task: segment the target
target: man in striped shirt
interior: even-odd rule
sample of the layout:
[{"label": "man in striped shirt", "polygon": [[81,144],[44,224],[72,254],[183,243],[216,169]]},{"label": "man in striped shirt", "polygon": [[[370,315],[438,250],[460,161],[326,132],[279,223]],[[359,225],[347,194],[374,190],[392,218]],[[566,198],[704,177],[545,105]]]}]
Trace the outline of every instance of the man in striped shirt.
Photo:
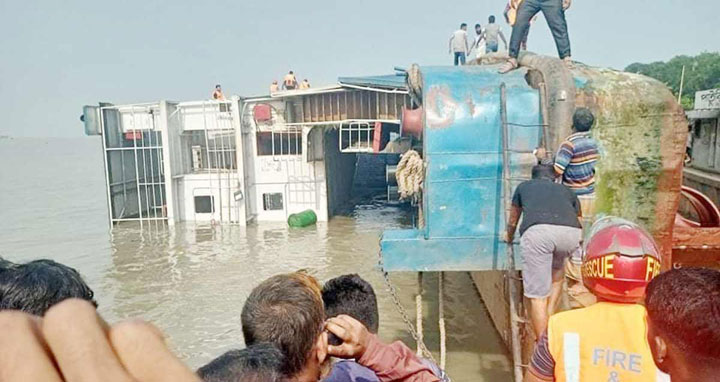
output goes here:
[{"label": "man in striped shirt", "polygon": [[[560,146],[555,158],[554,166],[556,174],[562,178],[562,183],[575,193],[579,200],[582,213],[582,222],[584,227],[588,227],[592,224],[594,216],[595,190],[595,166],[599,157],[597,143],[591,137],[589,132],[595,121],[594,115],[588,108],[578,108],[575,112],[573,118],[573,133]],[[580,264],[583,259],[572,257],[566,262],[565,272],[568,279],[568,293],[571,298],[571,303],[573,307],[587,306],[595,302],[594,296],[584,287],[580,273]]]},{"label": "man in striped shirt", "polygon": [[585,196],[590,196],[594,197],[595,185],[595,165],[599,157],[598,152],[597,143],[590,136],[589,131],[594,123],[595,118],[590,110],[586,108],[580,108],[575,111],[573,118],[573,127],[574,133],[568,137],[560,146],[555,159],[555,170],[558,175],[562,177],[562,182],[575,193],[578,197]]}]

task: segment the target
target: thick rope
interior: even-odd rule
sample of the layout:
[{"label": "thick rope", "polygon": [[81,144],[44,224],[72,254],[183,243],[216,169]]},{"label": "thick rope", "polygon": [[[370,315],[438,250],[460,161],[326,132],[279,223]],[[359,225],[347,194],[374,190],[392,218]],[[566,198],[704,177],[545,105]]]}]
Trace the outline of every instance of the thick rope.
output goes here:
[{"label": "thick rope", "polygon": [[422,194],[422,186],[424,179],[425,171],[424,162],[418,153],[414,150],[410,150],[401,156],[401,159],[397,166],[396,175],[399,195],[401,200],[405,200],[410,199],[415,202],[419,200]]},{"label": "thick rope", "polygon": [[439,272],[439,286],[438,290],[439,310],[439,322],[440,344],[440,369],[445,370],[446,360],[446,333],[444,311],[444,272]]},{"label": "thick rope", "polygon": [[424,340],[423,329],[423,317],[422,300],[423,288],[422,284],[423,280],[423,276],[422,272],[418,272],[418,290],[417,294],[415,298],[416,308],[416,326],[418,339],[417,342],[417,346],[416,355],[419,357],[423,356],[423,350],[421,344]]}]

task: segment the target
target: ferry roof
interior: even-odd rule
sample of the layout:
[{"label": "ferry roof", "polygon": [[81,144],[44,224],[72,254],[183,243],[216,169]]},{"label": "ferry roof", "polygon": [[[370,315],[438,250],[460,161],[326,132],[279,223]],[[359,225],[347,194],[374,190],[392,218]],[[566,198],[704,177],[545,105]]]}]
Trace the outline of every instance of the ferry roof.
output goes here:
[{"label": "ferry roof", "polygon": [[265,101],[289,97],[311,95],[316,94],[337,92],[347,88],[360,88],[370,90],[375,89],[382,90],[407,91],[406,81],[404,74],[392,74],[390,75],[364,76],[356,77],[338,77],[338,84],[319,87],[315,87],[307,89],[283,90],[267,95],[248,97],[244,98],[245,102],[250,102]]}]

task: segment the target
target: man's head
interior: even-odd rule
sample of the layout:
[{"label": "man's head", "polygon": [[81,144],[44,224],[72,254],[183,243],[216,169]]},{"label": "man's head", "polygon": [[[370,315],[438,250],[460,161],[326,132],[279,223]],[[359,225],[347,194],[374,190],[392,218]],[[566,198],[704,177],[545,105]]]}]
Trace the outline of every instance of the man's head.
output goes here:
[{"label": "man's head", "polygon": [[467,24],[465,23],[463,23],[460,25],[460,29],[465,30],[467,30]]},{"label": "man's head", "polygon": [[294,73],[291,69],[289,72],[290,75],[294,75]]},{"label": "man's head", "polygon": [[272,84],[277,85],[278,83],[278,81],[277,80],[273,80],[272,83]]},{"label": "man's head", "polygon": [[267,343],[259,343],[241,350],[231,350],[216,358],[206,365],[197,370],[197,374],[205,382],[278,382],[282,381],[282,373],[281,369],[285,358],[283,354],[278,348],[271,344]]},{"label": "man's head", "polygon": [[219,84],[215,85],[215,89],[219,91],[220,89],[221,91],[221,86],[222,85]]},{"label": "man's head", "polygon": [[648,340],[656,364],[658,368],[674,377],[673,371],[683,369],[697,373],[720,370],[720,271],[703,268],[682,268],[668,271],[654,278],[647,287],[645,302],[648,314]]},{"label": "man's head", "polygon": [[242,328],[246,345],[250,346],[260,342],[268,342],[279,348],[286,357],[282,370],[286,376],[291,377],[304,373],[314,374],[320,372],[320,367],[327,357],[327,335],[323,333],[323,328],[325,317],[320,287],[316,279],[304,273],[298,272],[272,276],[254,288],[246,301],[241,314]]},{"label": "man's head", "polygon": [[480,24],[476,24],[475,27],[476,34],[478,34],[478,35],[482,33],[482,28]]},{"label": "man's head", "polygon": [[0,272],[0,310],[21,310],[34,315],[42,316],[52,306],[66,299],[73,298],[80,298],[91,302],[97,305],[93,299],[94,294],[90,287],[86,284],[79,273],[74,269],[51,260],[44,259],[32,261],[28,263],[12,265]]},{"label": "man's head", "polygon": [[548,164],[538,164],[532,168],[532,179],[543,179],[552,180],[555,178],[556,174],[553,166]]},{"label": "man's head", "polygon": [[595,122],[595,118],[593,114],[589,109],[585,108],[578,108],[575,112],[573,118],[573,127],[575,131],[581,132],[585,132],[589,131]]},{"label": "man's head", "polygon": [[322,291],[322,296],[325,307],[326,318],[330,318],[343,314],[353,317],[362,323],[372,333],[378,333],[379,318],[376,295],[371,285],[357,274],[347,274],[332,279],[326,282]]},{"label": "man's head", "polygon": [[496,20],[494,15],[490,15],[488,19],[488,22],[491,24],[495,23],[495,19]]}]

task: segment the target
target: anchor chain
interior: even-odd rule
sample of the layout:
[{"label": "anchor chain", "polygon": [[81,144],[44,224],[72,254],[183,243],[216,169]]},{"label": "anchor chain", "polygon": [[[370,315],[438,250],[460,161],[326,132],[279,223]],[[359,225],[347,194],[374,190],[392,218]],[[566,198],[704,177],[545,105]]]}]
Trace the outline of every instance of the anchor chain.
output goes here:
[{"label": "anchor chain", "polygon": [[402,319],[411,335],[421,349],[423,356],[429,359],[436,364],[437,364],[431,352],[429,351],[424,342],[417,332],[398,296],[397,290],[389,278],[389,273],[384,268],[384,264],[381,251],[378,251],[378,264],[386,286],[389,292],[393,302],[401,316]]}]

